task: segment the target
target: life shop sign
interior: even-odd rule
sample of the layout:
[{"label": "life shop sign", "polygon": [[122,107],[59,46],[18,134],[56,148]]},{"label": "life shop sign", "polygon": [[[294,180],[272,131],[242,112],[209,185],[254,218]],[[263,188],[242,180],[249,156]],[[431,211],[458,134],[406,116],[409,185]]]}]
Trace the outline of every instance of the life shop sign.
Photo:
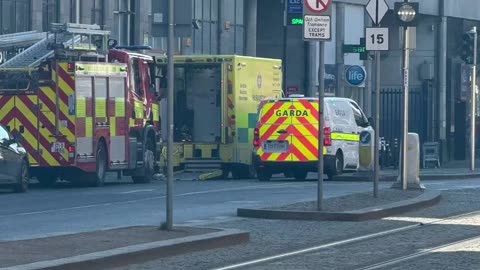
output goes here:
[{"label": "life shop sign", "polygon": [[366,69],[362,66],[352,65],[354,66],[350,66],[345,69],[345,80],[350,86],[355,87],[365,87],[365,83],[367,76]]}]

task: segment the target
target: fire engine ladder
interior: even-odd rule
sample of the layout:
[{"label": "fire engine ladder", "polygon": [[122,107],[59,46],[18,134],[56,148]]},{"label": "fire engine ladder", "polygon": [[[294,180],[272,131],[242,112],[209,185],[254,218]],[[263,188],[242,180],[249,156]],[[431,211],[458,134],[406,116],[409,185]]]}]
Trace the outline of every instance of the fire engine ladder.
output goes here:
[{"label": "fire engine ladder", "polygon": [[0,49],[5,49],[15,47],[25,47],[35,43],[45,38],[46,37],[46,33],[44,32],[28,31],[26,32],[22,32],[10,34],[0,35]]},{"label": "fire engine ladder", "polygon": [[[85,56],[88,57],[96,57],[97,59],[104,58],[107,62],[108,46],[110,31],[102,30],[99,25],[76,24],[72,23],[58,24],[60,23],[52,23],[52,32],[54,33],[56,41],[54,45],[55,53],[56,57],[79,59]],[[62,41],[66,37],[72,37],[66,42],[58,42],[58,37]],[[74,37],[80,37],[77,39]]]},{"label": "fire engine ladder", "polygon": [[[69,24],[71,23],[63,24],[52,23],[52,33],[47,34],[44,38],[33,45],[21,53],[12,58],[0,66],[0,68],[16,68],[33,67],[37,66],[44,60],[57,54],[64,56],[68,56],[68,51],[77,51],[76,56],[83,54],[92,50],[97,50],[96,46],[92,44],[92,36],[102,36],[102,40],[101,49],[107,48],[108,42],[109,31],[102,31],[98,25]],[[85,39],[85,36],[89,37],[87,46],[80,49],[77,45]]]}]

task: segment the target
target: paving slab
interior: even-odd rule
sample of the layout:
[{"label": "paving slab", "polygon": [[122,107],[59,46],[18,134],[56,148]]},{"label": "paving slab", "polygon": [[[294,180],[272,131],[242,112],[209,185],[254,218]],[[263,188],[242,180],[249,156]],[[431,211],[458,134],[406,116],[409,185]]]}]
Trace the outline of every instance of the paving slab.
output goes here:
[{"label": "paving slab", "polygon": [[246,208],[237,208],[237,215],[243,217],[270,219],[289,219],[308,220],[331,221],[360,221],[391,216],[437,204],[441,197],[440,191],[426,190],[409,190],[405,191],[396,189],[383,189],[375,199],[371,193],[357,193],[335,198],[324,199],[322,211],[317,211],[317,201],[312,201],[286,205],[282,206],[258,209]]},{"label": "paving slab", "polygon": [[30,270],[49,269],[102,269],[115,266],[141,262],[159,258],[203,250],[228,246],[243,243],[249,241],[249,234],[244,231],[229,229],[225,230],[212,228],[190,227],[176,227],[171,231],[165,231],[153,226],[138,226],[114,229],[42,238],[18,241],[0,242],[0,269]]}]

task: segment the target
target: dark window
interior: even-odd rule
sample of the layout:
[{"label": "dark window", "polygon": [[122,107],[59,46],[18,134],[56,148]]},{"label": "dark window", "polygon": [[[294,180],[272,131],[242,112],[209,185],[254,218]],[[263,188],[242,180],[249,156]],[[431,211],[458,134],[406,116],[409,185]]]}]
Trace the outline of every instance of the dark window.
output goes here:
[{"label": "dark window", "polygon": [[43,30],[45,31],[49,31],[51,27],[51,23],[57,23],[59,19],[59,3],[57,3],[57,0],[43,0],[43,7],[42,5],[43,11]]},{"label": "dark window", "polygon": [[352,108],[354,116],[357,126],[364,127],[368,124],[368,120],[366,118],[363,114],[361,110],[355,103],[351,102],[350,103],[350,104]]},{"label": "dark window", "polygon": [[93,1],[92,12],[92,24],[97,24],[101,26],[105,25],[104,24],[104,15],[103,17],[104,11],[104,0],[95,0]]},{"label": "dark window", "polygon": [[31,20],[30,15],[30,0],[0,0],[0,17],[1,15],[0,24],[0,34],[7,34],[26,31],[30,31],[30,24]]},{"label": "dark window", "polygon": [[141,81],[138,59],[132,59],[132,63],[133,75],[133,87],[135,91],[138,95],[143,96],[143,92],[142,79]]},{"label": "dark window", "polygon": [[4,0],[1,2],[2,14],[1,12],[2,18],[2,33],[5,34],[15,33],[16,31],[15,18],[15,2],[12,0]]}]

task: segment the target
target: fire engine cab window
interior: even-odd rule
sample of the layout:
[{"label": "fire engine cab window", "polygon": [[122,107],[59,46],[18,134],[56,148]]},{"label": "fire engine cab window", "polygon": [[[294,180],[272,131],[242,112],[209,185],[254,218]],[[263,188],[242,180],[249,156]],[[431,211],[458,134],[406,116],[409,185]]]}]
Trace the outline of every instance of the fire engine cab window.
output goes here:
[{"label": "fire engine cab window", "polygon": [[138,59],[133,59],[131,63],[132,69],[133,70],[132,75],[133,75],[132,86],[137,94],[141,96],[143,96],[143,89],[141,81],[140,72],[139,68]]}]

